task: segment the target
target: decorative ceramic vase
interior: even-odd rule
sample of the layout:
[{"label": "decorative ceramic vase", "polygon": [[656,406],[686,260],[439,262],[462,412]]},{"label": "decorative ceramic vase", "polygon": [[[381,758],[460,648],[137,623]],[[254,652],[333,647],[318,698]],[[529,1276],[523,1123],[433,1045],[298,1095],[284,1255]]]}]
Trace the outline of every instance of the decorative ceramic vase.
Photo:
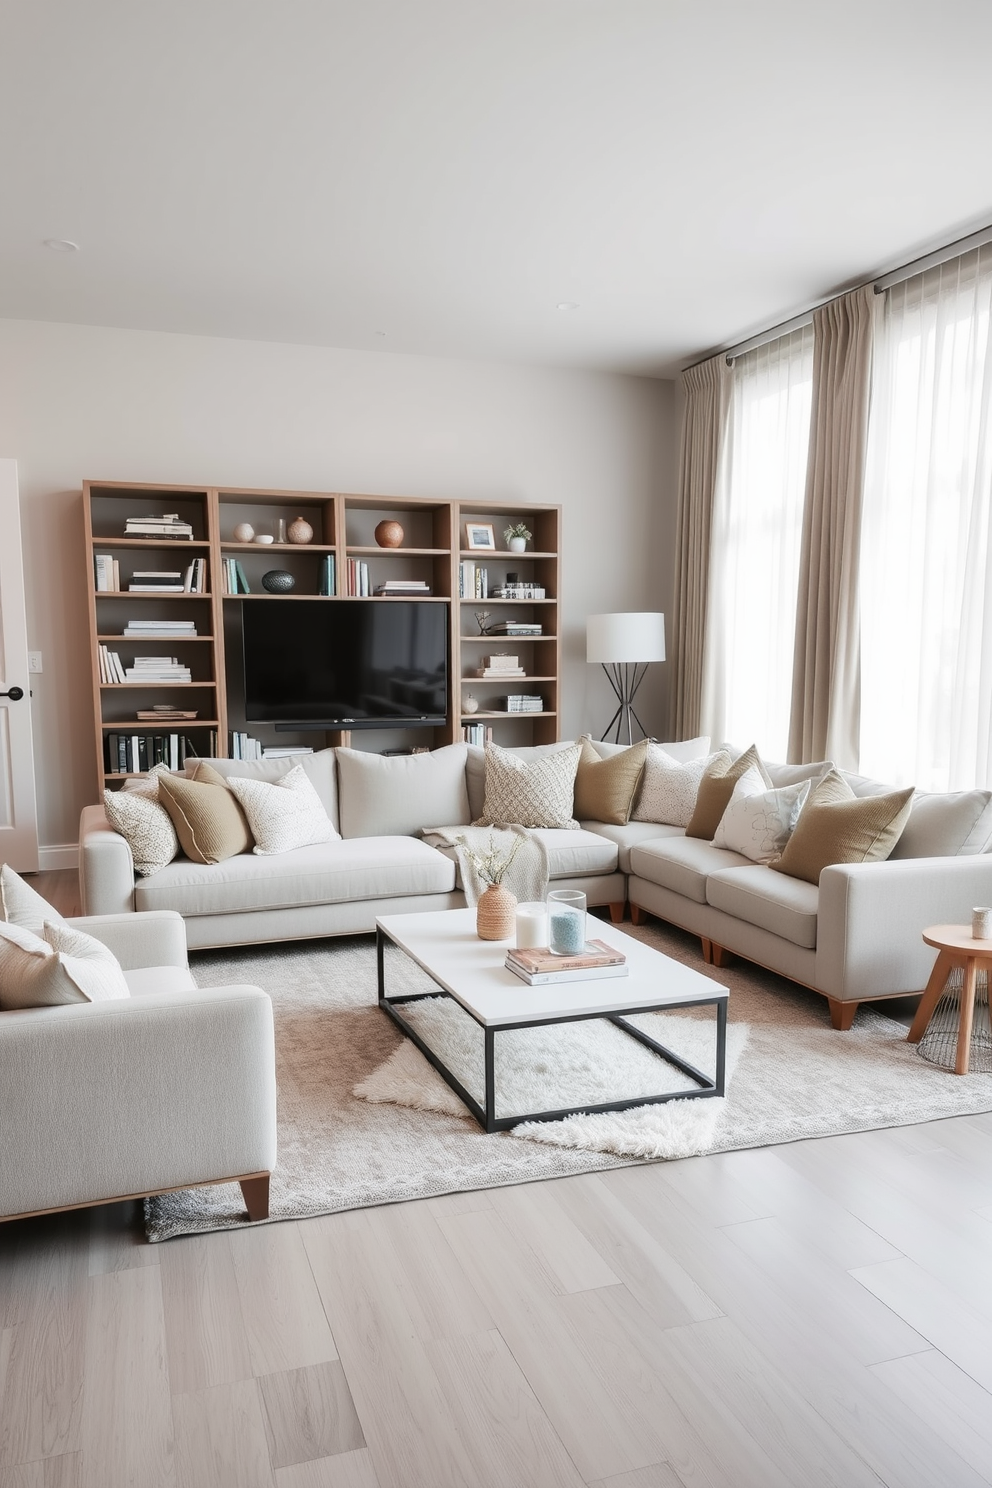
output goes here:
[{"label": "decorative ceramic vase", "polygon": [[300,545],[307,544],[312,541],[314,534],[314,528],[303,518],[298,516],[290,525],[288,529],[288,538],[289,542]]},{"label": "decorative ceramic vase", "polygon": [[392,520],[383,520],[376,527],[374,531],[375,540],[380,547],[391,548],[397,548],[403,543],[404,529],[398,521]]},{"label": "decorative ceramic vase", "polygon": [[526,551],[526,539],[520,536],[516,536],[509,539],[508,547],[511,552],[518,553],[522,553]]},{"label": "decorative ceramic vase", "polygon": [[515,913],[517,901],[515,895],[501,884],[488,886],[480,897],[477,907],[477,934],[480,939],[491,941],[512,940],[515,935]]},{"label": "decorative ceramic vase", "polygon": [[254,538],[254,528],[249,522],[241,522],[236,525],[233,530],[233,537],[235,541],[242,543],[251,543]]},{"label": "decorative ceramic vase", "polygon": [[467,695],[463,701],[463,712],[467,714],[473,714],[477,712],[479,708],[479,700],[472,695]]},{"label": "decorative ceramic vase", "polygon": [[295,587],[295,577],[289,572],[278,570],[272,570],[263,574],[261,582],[263,587],[267,592],[275,594],[288,593]]}]

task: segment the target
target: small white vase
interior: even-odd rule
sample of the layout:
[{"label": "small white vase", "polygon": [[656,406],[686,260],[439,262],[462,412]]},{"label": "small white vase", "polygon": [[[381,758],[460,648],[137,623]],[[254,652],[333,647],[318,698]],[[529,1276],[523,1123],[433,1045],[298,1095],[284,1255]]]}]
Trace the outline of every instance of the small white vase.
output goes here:
[{"label": "small white vase", "polygon": [[510,538],[508,545],[510,551],[516,553],[523,553],[526,549],[526,539],[519,536]]}]

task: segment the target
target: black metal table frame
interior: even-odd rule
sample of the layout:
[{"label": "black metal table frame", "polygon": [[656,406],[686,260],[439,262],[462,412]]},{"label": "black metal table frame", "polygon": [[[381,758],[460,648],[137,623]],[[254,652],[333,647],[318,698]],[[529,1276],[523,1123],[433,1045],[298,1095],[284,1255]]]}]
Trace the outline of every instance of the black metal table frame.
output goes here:
[{"label": "black metal table frame", "polygon": [[[384,953],[387,940],[406,955],[405,949],[377,926],[378,1003],[461,1099],[488,1134],[507,1130],[524,1121],[557,1121],[577,1113],[590,1114],[624,1110],[673,1100],[722,1097],[725,1093],[727,1011],[729,997],[725,989],[714,993],[712,998],[665,1001],[656,1006],[638,1007],[609,1013],[601,1011],[551,1016],[492,1026],[486,1025],[432,977],[440,993],[447,996],[482,1028],[484,1036],[484,1107],[473,1097],[397,1009],[401,1005],[433,997],[435,993],[414,993],[392,998],[386,996]],[[518,1114],[508,1117],[495,1116],[495,1074],[494,1063],[495,1033],[519,1029],[593,1020],[599,1018],[608,1020],[696,1082],[700,1088],[597,1104],[582,1104],[561,1110]],[[713,1005],[716,1010],[716,1071],[713,1080],[635,1026],[626,1022],[625,1017],[637,1014]],[[430,970],[411,957],[429,977]]]}]

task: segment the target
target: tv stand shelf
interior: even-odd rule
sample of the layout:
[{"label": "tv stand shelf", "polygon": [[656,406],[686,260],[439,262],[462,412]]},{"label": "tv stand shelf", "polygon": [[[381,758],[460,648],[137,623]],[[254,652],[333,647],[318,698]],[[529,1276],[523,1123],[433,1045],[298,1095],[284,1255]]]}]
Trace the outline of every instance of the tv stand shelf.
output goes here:
[{"label": "tv stand shelf", "polygon": [[[560,507],[526,504],[274,489],[86,481],[83,490],[97,767],[100,786],[118,786],[137,771],[113,768],[106,742],[108,734],[181,735],[183,748],[201,755],[232,753],[231,730],[253,734],[264,744],[286,746],[285,730],[245,721],[240,659],[242,606],[246,600],[274,603],[319,598],[332,604],[359,597],[375,605],[414,601],[448,607],[447,721],[441,726],[411,729],[412,742],[439,745],[463,739],[465,727],[483,718],[506,743],[552,743],[559,737]],[[194,673],[190,683],[100,683],[99,646],[119,652],[126,666],[134,656],[174,655]],[[153,703],[198,691],[209,696],[210,717],[162,721],[112,718],[113,710],[139,690]],[[545,599],[459,599],[460,565],[469,560],[486,569],[490,589],[506,582],[507,573],[545,589]],[[126,587],[135,571],[185,570],[195,556],[206,560],[208,592],[137,592]],[[473,714],[463,711],[464,699],[478,690],[483,705],[498,690],[539,688],[546,707],[537,713],[513,713],[482,707]],[[175,512],[193,529],[193,539],[124,536],[126,518]],[[468,635],[474,609],[542,625],[540,637]],[[467,546],[482,528],[500,542],[505,527],[524,522],[534,535],[525,552]],[[525,676],[478,678],[480,646],[518,655]],[[348,595],[349,570],[366,565],[369,590],[402,581],[420,581],[426,592]],[[102,552],[117,558],[123,588],[96,591],[94,558]],[[311,747],[352,743],[349,729],[294,730]],[[272,569],[291,573],[295,587],[285,594],[262,590],[262,577]],[[251,593],[225,592],[227,559],[240,564]],[[375,528],[387,521],[403,527],[402,542],[393,548],[379,545]],[[313,532],[307,543],[278,540],[301,517]],[[156,621],[162,628],[129,637],[122,633],[130,621]],[[234,530],[246,523],[271,542],[242,541]],[[321,592],[331,566],[330,593]],[[370,742],[384,748],[380,729]]]}]

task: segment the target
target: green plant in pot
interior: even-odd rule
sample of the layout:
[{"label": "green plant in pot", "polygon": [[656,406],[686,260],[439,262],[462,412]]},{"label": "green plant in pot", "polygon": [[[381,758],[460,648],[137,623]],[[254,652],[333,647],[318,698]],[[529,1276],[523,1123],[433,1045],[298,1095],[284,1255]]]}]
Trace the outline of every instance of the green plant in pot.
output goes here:
[{"label": "green plant in pot", "polygon": [[532,533],[522,521],[508,526],[504,530],[504,539],[510,551],[515,552],[524,552],[526,548],[526,543],[532,539]]}]

